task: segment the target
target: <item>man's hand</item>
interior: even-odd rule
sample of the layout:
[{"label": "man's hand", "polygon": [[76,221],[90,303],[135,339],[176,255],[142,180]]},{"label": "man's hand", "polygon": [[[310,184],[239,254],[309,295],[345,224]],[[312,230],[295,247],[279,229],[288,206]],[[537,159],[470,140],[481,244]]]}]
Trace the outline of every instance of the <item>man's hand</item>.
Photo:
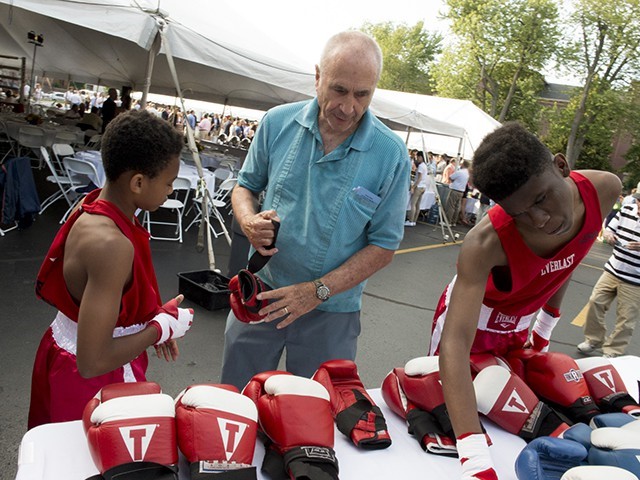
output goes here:
[{"label": "man's hand", "polygon": [[322,302],[315,296],[315,287],[312,282],[306,282],[260,293],[257,297],[260,300],[268,299],[270,301],[268,305],[259,311],[260,316],[265,316],[265,322],[270,322],[281,318],[285,319],[276,325],[278,329],[284,328],[292,323],[301,316],[316,308]]},{"label": "man's hand", "polygon": [[264,256],[271,256],[278,252],[277,248],[266,249],[274,243],[275,233],[275,228],[272,221],[281,221],[274,210],[266,210],[253,215],[246,216],[242,219],[238,219],[241,225],[242,230],[251,244],[257,252]]}]

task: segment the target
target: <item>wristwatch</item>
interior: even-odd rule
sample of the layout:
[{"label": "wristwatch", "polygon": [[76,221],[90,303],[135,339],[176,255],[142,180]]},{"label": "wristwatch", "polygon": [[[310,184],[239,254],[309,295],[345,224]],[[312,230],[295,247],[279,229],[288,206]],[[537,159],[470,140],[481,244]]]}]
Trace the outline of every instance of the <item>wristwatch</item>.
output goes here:
[{"label": "wristwatch", "polygon": [[331,292],[329,288],[319,279],[315,279],[313,283],[316,289],[315,294],[317,298],[323,302],[328,300],[330,298]]}]

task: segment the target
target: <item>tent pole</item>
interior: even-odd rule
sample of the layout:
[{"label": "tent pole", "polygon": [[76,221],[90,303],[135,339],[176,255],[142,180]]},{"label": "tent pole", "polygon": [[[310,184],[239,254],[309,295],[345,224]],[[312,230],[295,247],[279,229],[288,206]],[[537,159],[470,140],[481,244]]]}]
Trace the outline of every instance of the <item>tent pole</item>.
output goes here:
[{"label": "tent pole", "polygon": [[141,99],[140,106],[141,110],[146,108],[147,98],[150,89],[151,79],[155,58],[158,54],[160,49],[161,42],[161,38],[160,33],[156,33],[153,43],[149,51],[147,65],[143,87],[142,97]]}]

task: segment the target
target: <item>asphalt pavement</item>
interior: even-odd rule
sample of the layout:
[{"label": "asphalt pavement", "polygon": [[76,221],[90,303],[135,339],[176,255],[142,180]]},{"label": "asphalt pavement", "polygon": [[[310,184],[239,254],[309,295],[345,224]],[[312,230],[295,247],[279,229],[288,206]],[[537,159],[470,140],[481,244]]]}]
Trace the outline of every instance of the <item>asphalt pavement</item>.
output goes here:
[{"label": "asphalt pavement", "polygon": [[[460,236],[459,241],[444,243],[441,228],[421,221],[414,227],[406,227],[404,240],[391,265],[374,275],[369,281],[364,293],[362,315],[362,332],[356,361],[366,388],[377,388],[388,372],[412,358],[427,354],[433,312],[443,289],[453,276],[460,245],[468,231],[467,227],[453,228]],[[0,320],[0,433],[0,479],[14,479],[17,468],[19,443],[26,430],[30,390],[30,379],[34,356],[41,337],[55,315],[54,309],[35,297],[34,286],[37,271],[58,227],[58,222],[65,210],[60,202],[50,208],[28,229],[9,232],[0,239],[0,288],[3,310]],[[159,383],[167,394],[175,396],[185,387],[194,383],[219,382],[223,343],[223,333],[227,310],[207,310],[186,300],[184,305],[194,307],[196,314],[192,329],[180,343],[181,356],[174,364],[151,357],[148,378]],[[563,318],[554,331],[550,349],[578,357],[575,346],[583,340],[581,323],[588,298],[611,251],[611,247],[597,242],[589,254],[575,271],[563,305]],[[178,292],[177,273],[205,270],[209,267],[206,253],[196,251],[196,233],[193,229],[185,234],[184,242],[152,241],[153,258],[163,299],[168,299]],[[226,273],[231,248],[221,236],[213,242],[217,266]],[[33,171],[44,198],[51,187],[43,182],[44,172]],[[627,353],[639,355],[640,346],[636,335]],[[615,303],[607,319],[610,325],[615,321]]]}]

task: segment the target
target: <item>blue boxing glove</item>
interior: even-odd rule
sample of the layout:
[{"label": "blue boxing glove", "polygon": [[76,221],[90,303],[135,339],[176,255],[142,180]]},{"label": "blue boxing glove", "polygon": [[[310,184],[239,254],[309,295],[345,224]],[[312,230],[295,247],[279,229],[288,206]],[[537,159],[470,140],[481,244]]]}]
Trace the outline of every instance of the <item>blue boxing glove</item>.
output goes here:
[{"label": "blue boxing glove", "polygon": [[637,420],[636,417],[630,415],[626,413],[617,412],[615,413],[607,413],[594,416],[591,420],[590,425],[593,429],[607,427],[621,427],[627,424]]},{"label": "blue boxing glove", "polygon": [[640,455],[640,432],[635,427],[637,422],[632,422],[620,428],[606,427],[597,429],[592,431],[591,438],[592,447],[589,451],[588,460],[590,465],[607,465],[620,467],[631,472],[640,478],[640,462],[637,460]]},{"label": "blue boxing glove", "polygon": [[588,453],[587,449],[581,444],[575,441],[545,436],[537,438],[530,442],[517,457],[515,465],[516,476],[520,480],[559,480],[566,471],[573,467],[585,464]]}]

